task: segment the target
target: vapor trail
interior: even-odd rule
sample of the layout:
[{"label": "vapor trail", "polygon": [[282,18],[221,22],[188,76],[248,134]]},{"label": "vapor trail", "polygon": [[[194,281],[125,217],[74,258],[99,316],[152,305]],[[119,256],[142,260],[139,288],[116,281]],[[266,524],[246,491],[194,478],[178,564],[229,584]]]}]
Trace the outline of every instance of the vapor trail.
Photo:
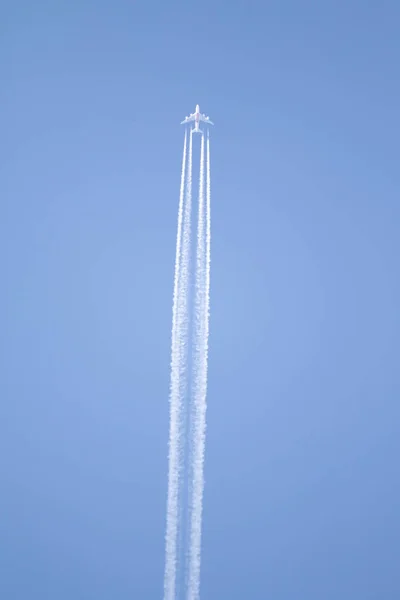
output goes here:
[{"label": "vapor trail", "polygon": [[180,477],[182,476],[182,454],[181,421],[182,406],[185,384],[185,361],[184,350],[187,334],[187,301],[190,243],[191,193],[191,171],[192,139],[190,135],[189,154],[189,169],[190,176],[187,181],[185,198],[185,183],[187,148],[187,133],[185,133],[183,153],[177,231],[174,283],[171,345],[170,407],[169,456],[168,486],[165,561],[164,584],[164,600],[175,600],[176,580]]},{"label": "vapor trail", "polygon": [[201,537],[204,481],[204,463],[206,420],[206,403],[208,359],[209,305],[210,271],[210,243],[211,239],[210,220],[210,142],[207,134],[206,181],[206,200],[204,192],[205,159],[204,136],[201,141],[199,195],[197,234],[195,319],[195,353],[193,366],[194,392],[192,416],[193,420],[193,433],[191,463],[193,478],[192,485],[190,547],[189,552],[189,571],[187,600],[199,600],[200,595]]},{"label": "vapor trail", "polygon": [[189,136],[189,143],[188,160],[185,184],[185,202],[182,234],[183,240],[180,268],[180,285],[179,302],[182,327],[179,339],[180,363],[180,392],[181,396],[179,426],[179,435],[180,439],[179,452],[178,504],[177,519],[177,535],[175,581],[175,597],[179,597],[179,584],[182,580],[184,555],[185,548],[184,529],[185,486],[186,446],[185,441],[187,437],[187,402],[189,369],[188,371],[189,355],[188,349],[189,341],[189,312],[189,295],[191,248],[192,193],[193,149],[193,138],[191,130]]},{"label": "vapor trail", "polygon": [[[164,585],[164,600],[178,600],[184,592],[187,600],[199,600],[200,578],[202,513],[204,481],[204,453],[205,445],[209,315],[210,265],[210,142],[208,133],[201,136],[199,186],[196,251],[194,273],[191,268],[191,247],[193,144],[192,132],[185,131],[178,216],[173,301],[171,356],[169,456]],[[191,278],[194,274],[194,299],[190,291]],[[179,583],[184,584],[184,590],[179,589]],[[185,577],[183,568],[186,554]]]}]

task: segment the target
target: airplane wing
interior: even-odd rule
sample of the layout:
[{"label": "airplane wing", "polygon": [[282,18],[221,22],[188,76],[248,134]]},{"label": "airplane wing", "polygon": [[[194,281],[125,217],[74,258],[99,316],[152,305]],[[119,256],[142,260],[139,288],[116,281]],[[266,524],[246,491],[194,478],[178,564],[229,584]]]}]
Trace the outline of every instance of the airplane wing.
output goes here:
[{"label": "airplane wing", "polygon": [[205,117],[205,115],[200,115],[200,120],[208,124],[213,125],[215,124],[208,118],[210,117]]},{"label": "airplane wing", "polygon": [[193,115],[195,114],[191,115],[185,118],[184,121],[181,122],[181,124],[184,124],[195,120],[195,115]]}]

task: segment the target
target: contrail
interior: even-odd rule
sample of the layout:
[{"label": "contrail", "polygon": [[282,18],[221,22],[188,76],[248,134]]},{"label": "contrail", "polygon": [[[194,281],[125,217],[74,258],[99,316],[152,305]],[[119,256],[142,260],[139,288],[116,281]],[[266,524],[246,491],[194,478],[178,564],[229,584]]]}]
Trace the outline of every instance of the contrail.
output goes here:
[{"label": "contrail", "polygon": [[179,598],[179,586],[182,582],[185,545],[184,519],[185,515],[185,482],[187,423],[187,401],[188,389],[189,341],[190,315],[189,302],[190,267],[191,257],[191,235],[192,201],[193,139],[192,132],[189,132],[189,143],[188,160],[185,184],[185,203],[183,225],[183,244],[180,267],[180,287],[179,300],[182,325],[182,332],[179,339],[181,383],[180,388],[181,393],[179,435],[180,440],[179,453],[179,462],[177,532],[175,583],[175,595]]},{"label": "contrail", "polygon": [[206,181],[206,200],[204,196],[204,164],[205,160],[204,135],[201,141],[198,218],[197,231],[195,324],[195,354],[193,367],[194,385],[194,395],[192,411],[193,425],[193,434],[191,462],[193,478],[192,485],[190,546],[189,555],[189,572],[187,600],[199,600],[200,594],[201,536],[203,502],[205,438],[206,426],[206,407],[208,355],[209,311],[210,266],[210,243],[211,239],[210,220],[210,142],[207,134]]},{"label": "contrail", "polygon": [[[195,121],[194,129],[185,131],[183,153],[177,229],[172,320],[171,350],[170,403],[168,490],[165,547],[164,600],[176,600],[185,596],[185,600],[199,600],[201,551],[201,537],[204,479],[204,451],[205,447],[208,352],[211,231],[210,226],[210,144],[208,128],[207,135],[199,128],[199,122],[213,123],[195,107],[197,111],[181,123]],[[192,261],[192,210],[193,132],[201,134],[198,210],[195,260]],[[190,290],[194,276],[194,295]]]},{"label": "contrail", "polygon": [[195,585],[198,556],[197,540],[198,514],[198,451],[199,425],[198,421],[199,401],[199,392],[201,388],[202,374],[203,307],[203,301],[202,297],[204,285],[204,258],[205,254],[204,243],[204,210],[205,206],[204,195],[204,136],[201,137],[198,205],[197,239],[195,283],[194,329],[193,333],[194,343],[193,361],[192,365],[193,395],[191,409],[191,450],[189,476],[191,478],[189,506],[190,510],[190,535],[188,559],[188,599],[192,597],[192,590]]},{"label": "contrail", "polygon": [[185,328],[187,329],[187,303],[190,239],[191,197],[191,171],[192,139],[190,135],[189,156],[190,187],[186,185],[186,198],[185,194],[185,181],[187,150],[187,133],[185,133],[183,153],[176,245],[171,345],[170,408],[169,458],[167,513],[164,586],[164,600],[175,600],[177,557],[179,498],[180,479],[182,475],[182,454],[181,421],[182,406],[185,384],[185,358],[184,353],[186,341]]}]

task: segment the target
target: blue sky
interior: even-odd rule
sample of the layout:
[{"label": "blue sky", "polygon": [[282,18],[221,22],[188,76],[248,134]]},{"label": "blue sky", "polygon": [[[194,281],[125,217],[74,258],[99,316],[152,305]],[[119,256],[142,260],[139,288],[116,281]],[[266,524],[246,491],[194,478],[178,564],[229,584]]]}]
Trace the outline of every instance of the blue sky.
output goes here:
[{"label": "blue sky", "polygon": [[400,7],[396,1],[366,4],[360,1],[203,2],[65,1],[53,3],[20,1],[3,5],[1,23],[0,266],[2,275],[0,365],[1,432],[0,443],[0,597],[17,600],[157,599],[162,597],[167,464],[169,361],[174,253],[183,132],[178,122],[198,104],[216,122],[212,138],[212,262],[210,360],[202,577],[202,598],[239,600],[397,600],[400,596],[398,566],[400,551],[399,323],[400,179],[398,164],[400,87],[398,75]]}]

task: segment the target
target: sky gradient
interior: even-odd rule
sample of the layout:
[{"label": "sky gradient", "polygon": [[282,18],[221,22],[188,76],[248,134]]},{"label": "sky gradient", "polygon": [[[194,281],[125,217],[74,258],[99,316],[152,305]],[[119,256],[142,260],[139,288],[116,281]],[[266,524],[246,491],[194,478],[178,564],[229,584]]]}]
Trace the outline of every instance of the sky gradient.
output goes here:
[{"label": "sky gradient", "polygon": [[2,273],[0,359],[0,597],[6,600],[154,600],[162,598],[167,477],[168,399],[174,258],[183,132],[178,123],[197,105],[215,122],[211,142],[212,192],[212,252],[208,416],[205,476],[202,594],[203,600],[399,600],[400,478],[398,471],[400,405],[400,286],[399,282],[400,228],[399,119],[400,5],[394,1],[367,4],[360,1],[203,2],[63,1],[55,3],[22,1],[3,5],[0,23],[1,110],[0,177],[0,268]]}]

